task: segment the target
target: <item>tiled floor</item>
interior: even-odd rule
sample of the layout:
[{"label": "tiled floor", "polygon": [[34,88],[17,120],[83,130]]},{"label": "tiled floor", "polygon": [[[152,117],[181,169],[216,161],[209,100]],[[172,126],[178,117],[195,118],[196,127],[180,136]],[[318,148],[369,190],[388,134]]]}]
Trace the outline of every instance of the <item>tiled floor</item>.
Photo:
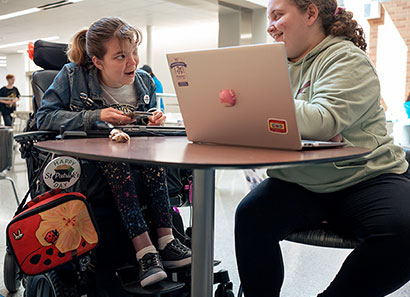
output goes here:
[{"label": "tiled floor", "polygon": [[[316,296],[320,291],[324,290],[338,270],[349,251],[314,247],[301,245],[288,242],[282,242],[285,265],[285,280],[281,297],[307,297]],[[216,211],[215,218],[215,258],[223,261],[216,269],[228,269],[236,293],[239,286],[239,280],[236,268],[233,241],[233,219],[236,206],[248,190],[244,182],[244,177],[241,171],[223,171],[223,175],[218,170],[215,207]],[[0,181],[0,225],[1,231],[5,229],[15,210],[16,206],[9,183],[5,181]],[[15,167],[6,174],[15,180],[17,185],[19,197],[22,198],[28,187],[24,162],[16,155]],[[388,295],[392,297],[410,297],[410,282],[394,294]],[[9,294],[5,288],[1,276],[0,285],[0,296],[18,297],[23,296],[22,288],[16,294]],[[0,237],[0,263],[3,267],[5,240],[5,231]],[[183,208],[182,211],[185,224],[189,223],[189,208]]]}]

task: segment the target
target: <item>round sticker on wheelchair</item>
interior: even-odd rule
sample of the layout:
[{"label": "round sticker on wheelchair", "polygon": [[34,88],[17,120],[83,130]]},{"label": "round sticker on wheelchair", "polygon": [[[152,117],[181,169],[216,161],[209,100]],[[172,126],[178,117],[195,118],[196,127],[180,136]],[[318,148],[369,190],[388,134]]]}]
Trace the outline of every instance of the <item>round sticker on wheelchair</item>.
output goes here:
[{"label": "round sticker on wheelchair", "polygon": [[64,189],[68,188],[75,184],[79,178],[81,173],[81,167],[79,161],[71,157],[64,156],[62,157],[58,157],[50,161],[47,165],[43,173],[43,179],[45,183],[48,187],[53,189],[57,188]]}]

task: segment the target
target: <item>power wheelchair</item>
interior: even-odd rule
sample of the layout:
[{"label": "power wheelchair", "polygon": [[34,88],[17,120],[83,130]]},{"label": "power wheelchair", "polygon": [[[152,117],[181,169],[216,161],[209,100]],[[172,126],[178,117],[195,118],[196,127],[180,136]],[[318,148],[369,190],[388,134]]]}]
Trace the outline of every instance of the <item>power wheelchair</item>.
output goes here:
[{"label": "power wheelchair", "polygon": [[[23,284],[25,297],[75,297],[79,296],[102,297],[154,296],[177,297],[190,296],[191,267],[170,270],[166,271],[170,278],[155,285],[143,288],[137,283],[138,271],[134,250],[117,211],[107,183],[99,172],[93,161],[80,160],[82,176],[78,182],[68,190],[84,193],[93,210],[100,233],[100,242],[98,247],[90,253],[80,257],[55,269],[39,275],[29,276],[22,273],[15,262],[11,249],[7,247],[4,264],[4,282],[7,289],[11,292],[16,292]],[[20,150],[22,157],[26,162],[30,187],[28,193],[32,198],[50,189],[38,178],[43,167],[50,159],[50,154],[41,152],[33,146],[35,142],[54,139],[58,136],[59,132],[41,131],[36,130],[35,113],[30,116],[24,133],[15,136],[15,140],[20,144]],[[33,75],[32,82],[33,94],[33,108],[36,112],[43,94],[52,82],[58,71],[66,61],[65,52],[65,45],[40,41],[42,48],[48,52],[48,56],[58,61],[54,63],[45,63],[48,69],[36,71]],[[190,205],[190,187],[193,178],[189,170],[184,172],[170,168],[168,181],[171,204],[175,207]],[[214,273],[214,283],[218,285],[215,297],[234,296],[228,273],[225,269]],[[174,210],[173,214],[174,236],[190,247],[190,238],[187,234],[181,217],[178,212]],[[144,201],[143,193],[138,193],[147,223],[150,224],[149,213],[144,207]],[[133,174],[138,187],[140,181],[138,168],[133,168]],[[42,59],[45,56],[36,52]],[[221,261],[214,261],[217,266]],[[40,62],[41,66],[45,65],[44,61]]]}]

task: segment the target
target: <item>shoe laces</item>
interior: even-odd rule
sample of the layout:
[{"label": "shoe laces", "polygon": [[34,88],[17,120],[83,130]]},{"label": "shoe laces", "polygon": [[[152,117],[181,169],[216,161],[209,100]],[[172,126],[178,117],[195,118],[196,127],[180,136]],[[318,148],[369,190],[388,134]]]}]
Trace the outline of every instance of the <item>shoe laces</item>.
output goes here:
[{"label": "shoe laces", "polygon": [[180,252],[184,253],[186,252],[190,252],[191,250],[180,242],[178,239],[174,239],[174,240],[170,242],[170,243],[172,247]]},{"label": "shoe laces", "polygon": [[158,254],[156,253],[149,253],[140,260],[141,267],[143,271],[145,271],[149,269],[150,267],[161,266],[160,258]]}]

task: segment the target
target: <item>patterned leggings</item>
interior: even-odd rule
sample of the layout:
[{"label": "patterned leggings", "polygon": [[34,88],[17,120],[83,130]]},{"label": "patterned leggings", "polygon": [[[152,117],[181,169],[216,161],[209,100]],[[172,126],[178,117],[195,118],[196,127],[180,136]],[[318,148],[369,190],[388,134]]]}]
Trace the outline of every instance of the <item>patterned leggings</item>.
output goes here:
[{"label": "patterned leggings", "polygon": [[[112,194],[130,239],[131,239],[149,230],[149,229],[140,208],[140,202],[137,196],[137,190],[131,167],[128,163],[102,162],[97,162],[98,166],[109,184]],[[147,206],[152,214],[153,224],[156,228],[172,228],[172,219],[171,210],[166,182],[166,173],[165,168],[152,166],[138,166],[141,175],[143,192],[147,198]]]}]

